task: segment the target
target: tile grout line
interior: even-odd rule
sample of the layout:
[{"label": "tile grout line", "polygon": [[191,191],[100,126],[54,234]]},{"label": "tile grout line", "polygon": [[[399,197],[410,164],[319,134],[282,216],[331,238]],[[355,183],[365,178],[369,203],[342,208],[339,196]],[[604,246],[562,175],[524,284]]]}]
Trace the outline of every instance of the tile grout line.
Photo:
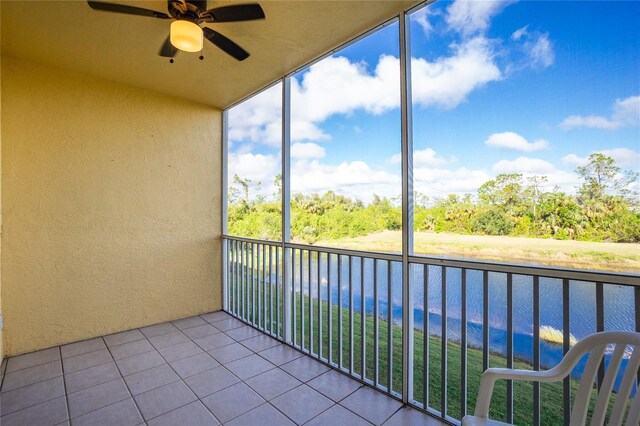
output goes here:
[{"label": "tile grout line", "polygon": [[[41,401],[35,404],[29,405],[14,411],[0,415],[3,417],[12,414],[17,413],[22,411],[53,400],[64,397],[66,398],[66,387],[65,389],[65,395],[51,398]],[[7,393],[19,390],[29,386],[45,382],[46,381],[53,380],[62,377],[64,385],[64,375],[62,375],[53,377],[43,380],[8,391],[2,393]],[[60,362],[62,366],[62,359],[59,359]],[[53,349],[52,347],[47,349]],[[56,361],[50,361],[51,363]],[[44,365],[43,363],[39,365]],[[1,425],[1,420],[0,423]]]},{"label": "tile grout line", "polygon": [[63,383],[64,391],[65,404],[66,408],[67,420],[70,425],[71,421],[71,417],[69,403],[68,394],[67,392],[66,379],[64,367],[64,364],[62,355],[61,346],[58,346],[60,357],[60,362],[62,374]]},{"label": "tile grout line", "polygon": [[62,362],[60,358],[60,360],[55,360],[45,363],[19,370],[15,372],[10,373],[3,375],[2,385],[0,385],[0,393],[6,393],[21,389],[25,387],[37,384],[42,382],[60,377],[64,374],[62,373],[59,375],[54,376],[23,385],[13,389],[6,390],[2,390],[3,385],[4,387],[5,376],[16,373],[32,368],[41,367],[48,364],[52,364],[58,361]]},{"label": "tile grout line", "polygon": [[[157,418],[170,412],[176,410],[192,403],[196,401],[200,402],[211,414],[218,423],[223,424],[217,418],[208,408],[201,400],[199,396],[192,390],[184,380],[170,364],[159,351],[158,352],[161,357],[178,377],[180,382],[194,395],[196,399],[173,409],[165,413],[163,413],[150,419],[146,419],[142,416],[145,423],[156,418]],[[205,353],[210,356],[205,350],[196,343],[188,336],[186,336],[183,332],[182,334],[184,335],[193,343]],[[233,375],[233,373],[231,373],[228,369],[226,370]],[[183,357],[185,358],[180,358],[182,359],[189,358],[187,357]],[[204,371],[209,371],[213,369],[208,369],[210,370],[206,370]],[[194,356],[199,354],[195,354],[191,356]],[[177,381],[175,382],[171,382],[173,383],[177,383]],[[183,342],[181,343],[185,343],[187,342]],[[212,357],[214,360],[216,359]],[[222,364],[219,365],[222,366]],[[179,360],[174,360],[177,361]],[[218,367],[213,367],[216,368]],[[158,388],[153,388],[156,389]],[[134,400],[135,402],[135,397]]]},{"label": "tile grout line", "polygon": [[[111,357],[120,376],[120,378],[124,384],[137,410],[140,417],[143,421],[144,424],[146,424],[146,420],[142,414],[142,413],[133,395],[129,386],[124,378],[120,369],[118,365],[115,361],[117,361],[113,358],[113,354],[111,353],[111,349],[107,345],[107,349]],[[145,338],[146,340],[146,335]],[[106,346],[106,341],[105,344]],[[122,401],[117,401],[120,402]]]},{"label": "tile grout line", "polygon": [[6,371],[8,364],[8,362],[9,358],[4,358],[1,363],[0,366],[0,370],[1,368],[0,374],[2,374],[2,378],[0,381],[0,393],[2,392],[2,388],[4,383],[4,379],[6,375]]}]

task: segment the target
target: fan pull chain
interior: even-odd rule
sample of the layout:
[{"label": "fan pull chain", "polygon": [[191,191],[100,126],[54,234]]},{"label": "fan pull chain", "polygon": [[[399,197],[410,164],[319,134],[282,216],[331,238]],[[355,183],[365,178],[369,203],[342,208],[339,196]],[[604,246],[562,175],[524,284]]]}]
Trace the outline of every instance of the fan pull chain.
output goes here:
[{"label": "fan pull chain", "polygon": [[204,57],[202,53],[204,51],[202,50],[201,49],[199,58],[201,61],[204,60]]}]

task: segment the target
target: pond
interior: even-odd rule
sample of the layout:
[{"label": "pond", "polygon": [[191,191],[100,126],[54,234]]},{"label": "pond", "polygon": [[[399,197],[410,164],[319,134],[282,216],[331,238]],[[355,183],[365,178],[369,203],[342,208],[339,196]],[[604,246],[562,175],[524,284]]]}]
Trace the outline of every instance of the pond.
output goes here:
[{"label": "pond", "polygon": [[[354,311],[361,312],[361,285],[363,277],[366,315],[373,315],[374,297],[374,274],[377,282],[378,312],[381,319],[388,319],[388,283],[391,282],[391,301],[393,321],[400,326],[402,322],[402,263],[377,259],[374,273],[374,260],[351,257],[351,268],[347,256],[342,256],[339,264],[337,255],[331,255],[330,263],[323,254],[319,262],[316,254],[312,255],[309,287],[309,261],[305,252],[302,262],[298,250],[294,257],[294,287],[299,294],[302,275],[302,292],[307,296],[310,288],[312,297],[318,298],[318,279],[321,300],[328,300],[328,283],[331,283],[331,302],[338,305],[338,287],[342,290],[342,307],[349,309],[349,273],[351,269]],[[562,279],[540,277],[539,284],[541,340],[540,349],[541,368],[554,367],[563,357],[561,342],[563,325]],[[428,314],[429,334],[440,336],[442,329],[442,266],[427,266],[427,301],[424,297],[424,270],[422,265],[411,265],[409,284],[414,296],[414,328],[423,332],[425,309]],[[530,362],[533,358],[533,276],[513,275],[513,348],[515,357]],[[507,343],[507,273],[490,272],[488,276],[489,298],[489,333],[490,351],[506,355]],[[569,312],[570,333],[578,340],[596,332],[596,287],[594,282],[570,281],[569,288],[570,297]],[[604,318],[605,330],[635,330],[634,289],[630,286],[604,284]],[[477,270],[466,270],[467,341],[470,347],[482,348],[483,326],[483,273]],[[461,334],[462,296],[461,287],[462,269],[446,267],[446,301],[447,339],[459,342]],[[572,374],[579,378],[585,363],[583,358]],[[559,342],[553,343],[553,333]]]}]

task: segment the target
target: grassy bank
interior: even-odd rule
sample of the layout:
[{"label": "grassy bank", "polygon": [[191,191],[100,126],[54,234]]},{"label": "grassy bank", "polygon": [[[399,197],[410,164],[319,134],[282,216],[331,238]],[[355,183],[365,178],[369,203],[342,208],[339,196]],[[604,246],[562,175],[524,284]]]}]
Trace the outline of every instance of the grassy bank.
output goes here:
[{"label": "grassy bank", "polygon": [[[392,362],[388,362],[389,322],[378,319],[378,346],[374,346],[375,323],[371,312],[367,311],[364,320],[364,330],[362,326],[362,316],[358,313],[353,313],[353,330],[348,309],[340,309],[334,304],[331,309],[332,333],[330,338],[328,329],[329,311],[327,303],[312,299],[310,316],[308,295],[301,301],[298,293],[295,305],[296,318],[294,334],[295,342],[327,359],[329,355],[329,340],[332,344],[332,362],[341,362],[342,367],[352,368],[354,374],[361,376],[363,371],[362,348],[365,347],[365,378],[375,382],[375,367],[374,360],[377,351],[378,365],[378,383],[386,388],[389,384],[389,368],[391,368],[391,383],[393,391],[402,393],[402,327],[391,326]],[[461,419],[461,378],[462,352],[460,343],[448,341],[447,346],[447,415]],[[429,406],[440,410],[443,392],[442,384],[442,338],[435,336],[428,336],[428,369],[427,373]],[[563,387],[561,383],[541,384],[541,425],[558,425],[563,417],[562,401]],[[482,374],[482,349],[468,348],[466,356],[467,376],[467,413],[473,413]],[[533,424],[533,387],[532,383],[514,382],[514,423],[520,425]],[[424,350],[424,334],[417,329],[414,333],[414,400],[423,401],[425,389],[424,374],[425,361]],[[506,382],[498,382],[494,391],[490,414],[493,419],[506,421]],[[506,357],[496,353],[490,353],[490,367],[506,367]],[[515,359],[513,368],[532,369],[530,364]],[[342,315],[342,353],[340,353],[338,326]],[[318,332],[318,306],[321,307],[322,334]],[[578,382],[571,379],[572,396],[576,394]],[[311,319],[313,338],[308,333]],[[349,346],[353,334],[353,349]],[[301,330],[304,323],[304,338]],[[267,318],[271,314],[267,309]]]},{"label": "grassy bank", "polygon": [[[468,258],[516,263],[525,263],[583,269],[639,273],[640,269],[640,244],[596,242],[534,238],[476,235],[464,235],[449,233],[415,232],[414,237],[415,252],[420,254]],[[355,249],[366,251],[391,252],[401,252],[401,231],[384,231],[360,237],[320,241],[315,245]]]}]

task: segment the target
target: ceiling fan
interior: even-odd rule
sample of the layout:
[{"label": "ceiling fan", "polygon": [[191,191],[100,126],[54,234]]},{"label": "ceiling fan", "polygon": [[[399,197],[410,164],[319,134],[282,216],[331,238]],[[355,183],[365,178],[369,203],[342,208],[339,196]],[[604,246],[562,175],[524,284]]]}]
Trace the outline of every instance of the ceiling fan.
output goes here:
[{"label": "ceiling fan", "polygon": [[164,57],[173,58],[179,49],[188,52],[197,52],[203,49],[203,37],[222,50],[239,61],[245,60],[250,54],[237,44],[220,33],[200,24],[227,22],[234,22],[264,19],[266,15],[259,4],[242,4],[219,7],[207,10],[207,0],[168,0],[168,13],[120,4],[89,0],[88,5],[95,10],[143,16],[161,19],[172,19],[169,35],[159,51],[159,55]]}]

